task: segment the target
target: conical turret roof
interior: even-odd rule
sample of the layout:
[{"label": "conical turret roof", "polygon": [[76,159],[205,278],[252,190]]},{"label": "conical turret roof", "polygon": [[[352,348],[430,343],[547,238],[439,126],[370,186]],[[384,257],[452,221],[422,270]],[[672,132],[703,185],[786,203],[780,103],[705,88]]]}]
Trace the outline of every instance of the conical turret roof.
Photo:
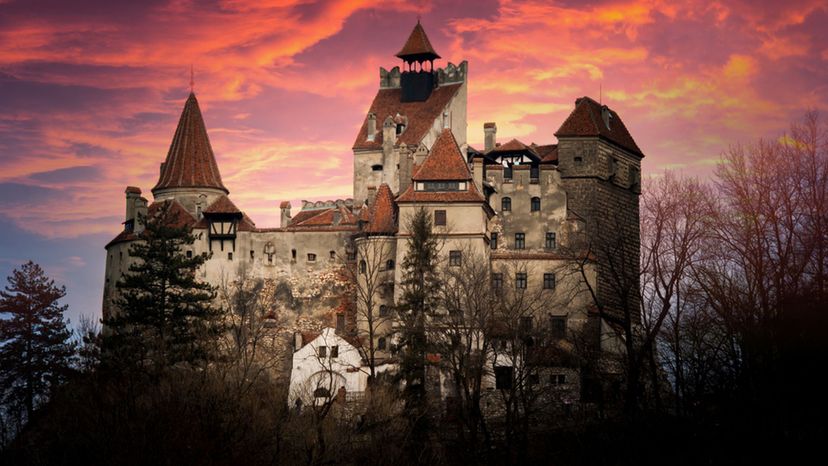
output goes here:
[{"label": "conical turret roof", "polygon": [[162,165],[158,182],[152,190],[154,195],[159,190],[179,188],[214,188],[229,193],[223,184],[197,100],[195,94],[191,92],[185,104],[174,136],[165,161]]},{"label": "conical turret roof", "polygon": [[418,61],[439,59],[440,57],[433,48],[419,20],[402,49],[396,55],[398,58]]}]

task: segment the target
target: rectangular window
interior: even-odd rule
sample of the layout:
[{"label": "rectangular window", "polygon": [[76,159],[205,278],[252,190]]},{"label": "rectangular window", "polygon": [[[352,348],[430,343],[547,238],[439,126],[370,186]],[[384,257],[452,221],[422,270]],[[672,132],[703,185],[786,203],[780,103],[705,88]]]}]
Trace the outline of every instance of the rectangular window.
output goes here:
[{"label": "rectangular window", "polygon": [[527,287],[527,275],[526,273],[518,272],[516,275],[515,283],[516,289],[526,289]]},{"label": "rectangular window", "polygon": [[255,252],[254,250],[250,250],[250,259],[253,260],[254,260],[255,256]]},{"label": "rectangular window", "polygon": [[345,315],[343,314],[337,314],[336,319],[336,332],[343,332],[345,329]]},{"label": "rectangular window", "polygon": [[521,333],[527,333],[532,331],[533,325],[533,320],[531,316],[523,316],[520,318],[519,329]]},{"label": "rectangular window", "polygon": [[547,232],[545,238],[545,248],[548,249],[555,249],[556,247],[556,233],[554,232]]},{"label": "rectangular window", "polygon": [[565,338],[566,334],[566,316],[551,316],[550,321],[550,332],[552,337],[557,339],[561,339]]},{"label": "rectangular window", "polygon": [[377,349],[380,350],[385,350],[386,348],[386,338],[384,337],[379,337],[377,343]]},{"label": "rectangular window", "polygon": [[497,241],[498,243],[498,233],[496,232],[492,232],[490,236],[490,246],[492,250],[496,250],[498,246]]},{"label": "rectangular window", "polygon": [[291,252],[291,257],[293,261],[296,261],[297,256],[297,252],[296,249],[292,249]]},{"label": "rectangular window", "polygon": [[316,254],[312,253],[308,253],[307,256],[308,263],[309,262],[315,262],[316,260]]},{"label": "rectangular window", "polygon": [[186,253],[186,257],[188,258],[192,258],[193,256],[193,255],[192,251],[189,251],[189,249]]},{"label": "rectangular window", "polygon": [[530,179],[533,180],[538,180],[539,178],[539,167],[534,165],[530,167]]},{"label": "rectangular window", "polygon": [[554,273],[544,273],[543,278],[543,288],[551,290],[555,289],[556,283],[556,278]]},{"label": "rectangular window", "polygon": [[493,273],[492,276],[492,285],[493,289],[498,290],[502,289],[503,285],[503,274],[501,273]]},{"label": "rectangular window", "polygon": [[509,366],[497,366],[494,368],[496,383],[496,389],[512,389],[513,367]]},{"label": "rectangular window", "polygon": [[461,251],[450,251],[450,256],[449,265],[452,266],[460,266],[462,261],[462,255]]},{"label": "rectangular window", "polygon": [[435,210],[434,213],[434,224],[437,226],[445,226],[447,221],[446,212],[445,210]]},{"label": "rectangular window", "polygon": [[461,187],[460,182],[456,181],[428,181],[423,183],[423,190],[426,191],[438,192],[443,191],[459,191]]},{"label": "rectangular window", "polygon": [[347,258],[346,256],[347,261],[355,261],[356,259],[356,253],[351,251],[350,251],[348,252],[347,253]]},{"label": "rectangular window", "polygon": [[233,260],[233,254],[232,252],[228,252],[228,256],[227,254],[228,260]]},{"label": "rectangular window", "polygon": [[338,346],[335,345],[331,347],[331,357],[333,358],[337,358],[338,356]]},{"label": "rectangular window", "polygon": [[336,252],[334,251],[330,251],[329,254],[329,256],[331,260],[335,260],[336,258]]},{"label": "rectangular window", "polygon": [[536,212],[541,210],[541,199],[538,197],[532,197],[531,200],[530,210],[533,212]]},{"label": "rectangular window", "polygon": [[555,385],[561,385],[566,384],[566,375],[564,374],[551,374],[550,377],[550,384]]},{"label": "rectangular window", "polygon": [[511,164],[503,168],[504,178],[504,180],[511,180],[513,177],[513,169]]},{"label": "rectangular window", "polygon": [[382,317],[387,317],[389,314],[388,306],[386,305],[380,305],[379,310],[379,316]]},{"label": "rectangular window", "polygon": [[325,346],[319,346],[317,349],[317,353],[320,358],[325,358],[327,355],[327,347]]},{"label": "rectangular window", "polygon": [[523,233],[515,233],[515,241],[514,248],[517,249],[524,249],[525,247],[525,234]]}]

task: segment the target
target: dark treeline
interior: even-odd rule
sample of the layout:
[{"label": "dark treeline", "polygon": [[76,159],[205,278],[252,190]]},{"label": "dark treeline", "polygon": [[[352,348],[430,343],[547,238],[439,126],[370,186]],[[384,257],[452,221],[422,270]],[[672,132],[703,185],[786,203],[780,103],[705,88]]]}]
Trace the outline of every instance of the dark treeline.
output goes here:
[{"label": "dark treeline", "polygon": [[[621,376],[601,381],[600,358],[574,334],[569,352],[544,345],[556,330],[530,326],[530,316],[545,304],[543,293],[495,291],[489,262],[465,252],[462,267],[440,268],[437,257],[440,246],[430,232],[431,220],[424,211],[408,220],[409,241],[397,310],[400,372],[394,377],[375,374],[373,337],[364,351],[372,381],[357,415],[335,394],[302,410],[288,408],[286,381],[276,375],[285,363],[269,350],[288,343],[276,334],[268,302],[284,293],[250,279],[219,290],[196,280],[196,270],[207,256],[184,257],[180,247],[193,242],[190,230],[175,227],[163,207],[147,225],[146,241],[135,244],[129,254],[140,259],[119,283],[121,314],[105,318],[105,333],[87,323],[72,337],[59,302],[65,293],[30,262],[14,272],[0,298],[0,438],[3,464],[562,464],[702,464],[795,463],[817,447],[825,436],[820,377],[828,352],[826,273],[828,269],[828,125],[813,111],[795,123],[784,137],[733,147],[724,154],[710,183],[666,173],[645,184],[641,200],[640,277],[624,277],[612,253],[626,245],[606,234],[604,244],[592,243],[566,273],[573,277],[584,275],[589,261],[604,262],[604,270],[617,270],[616,287],[641,282],[632,300],[641,307],[606,316],[625,342],[616,362]],[[530,363],[539,356],[581,370],[581,406],[569,409],[538,381],[538,368]],[[445,412],[428,394],[428,381],[437,366],[457,386],[457,395]],[[373,284],[362,278],[352,299],[364,301],[369,319],[374,315]],[[481,353],[528,363],[500,375]],[[495,394],[481,388],[487,374],[499,379]],[[487,410],[492,395],[503,409],[494,417]],[[429,316],[438,309],[445,311],[435,332]],[[372,263],[352,274],[372,277]],[[603,303],[594,294],[594,306],[603,313]]]}]

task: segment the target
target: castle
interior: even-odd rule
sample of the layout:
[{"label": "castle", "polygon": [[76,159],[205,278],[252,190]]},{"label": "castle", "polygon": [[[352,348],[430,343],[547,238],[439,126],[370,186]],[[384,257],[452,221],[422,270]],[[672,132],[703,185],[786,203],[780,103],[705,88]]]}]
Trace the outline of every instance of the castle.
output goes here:
[{"label": "castle", "polygon": [[[616,112],[588,97],[576,98],[573,110],[555,133],[557,144],[529,144],[513,139],[498,144],[496,123],[485,123],[483,148],[472,148],[467,141],[468,62],[433,68],[438,56],[419,21],[397,56],[403,64],[388,70],[380,68],[379,88],[353,144],[353,199],[304,203],[295,214],[289,202],[281,202],[281,225],[277,228],[260,228],[232,202],[222,180],[195,95],[189,94],[149,204],[137,187],[127,187],[124,230],[106,246],[107,256],[103,308],[104,318],[114,311],[112,302],[119,277],[128,270],[130,242],[140,239],[143,227],[137,219],[166,202],[199,238],[187,254],[213,253],[200,272],[202,279],[214,284],[243,271],[258,278],[309,277],[340,263],[343,258],[368,268],[365,244],[382,244],[378,273],[385,281],[385,291],[376,293],[377,312],[383,312],[400,298],[401,264],[408,248],[407,219],[418,209],[427,208],[433,220],[433,232],[443,241],[439,253],[446,266],[460,265],[472,255],[482,257],[491,264],[493,286],[546,289],[548,293],[542,314],[536,316],[536,325],[550,325],[562,333],[592,325],[599,334],[607,333],[608,324],[593,314],[594,303],[587,293],[565,293],[559,290],[583,287],[579,280],[587,279],[598,294],[611,295],[604,279],[608,271],[592,266],[586,274],[561,275],[557,272],[571,264],[575,238],[599,234],[601,219],[619,218],[616,228],[629,239],[628,262],[635,271],[638,266],[638,206],[642,153]],[[392,319],[372,331],[372,346],[380,359],[389,357]],[[348,318],[359,329],[364,319],[332,311],[330,326],[342,331]],[[297,337],[295,351],[307,344],[320,333],[305,338]],[[608,350],[618,342],[599,338],[596,344]]]}]

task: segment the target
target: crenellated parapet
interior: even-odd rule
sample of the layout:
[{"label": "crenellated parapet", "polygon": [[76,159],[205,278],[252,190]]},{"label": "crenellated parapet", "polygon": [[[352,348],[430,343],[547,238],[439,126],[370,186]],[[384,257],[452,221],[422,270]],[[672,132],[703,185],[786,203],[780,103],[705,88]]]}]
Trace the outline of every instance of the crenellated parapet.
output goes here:
[{"label": "crenellated parapet", "polygon": [[393,88],[400,88],[400,80],[401,72],[399,66],[396,66],[389,71],[382,67],[380,67],[380,88],[384,89]]},{"label": "crenellated parapet", "polygon": [[465,60],[458,65],[449,62],[445,68],[438,68],[436,71],[438,78],[438,85],[461,83],[466,81],[468,66],[467,60]]}]

